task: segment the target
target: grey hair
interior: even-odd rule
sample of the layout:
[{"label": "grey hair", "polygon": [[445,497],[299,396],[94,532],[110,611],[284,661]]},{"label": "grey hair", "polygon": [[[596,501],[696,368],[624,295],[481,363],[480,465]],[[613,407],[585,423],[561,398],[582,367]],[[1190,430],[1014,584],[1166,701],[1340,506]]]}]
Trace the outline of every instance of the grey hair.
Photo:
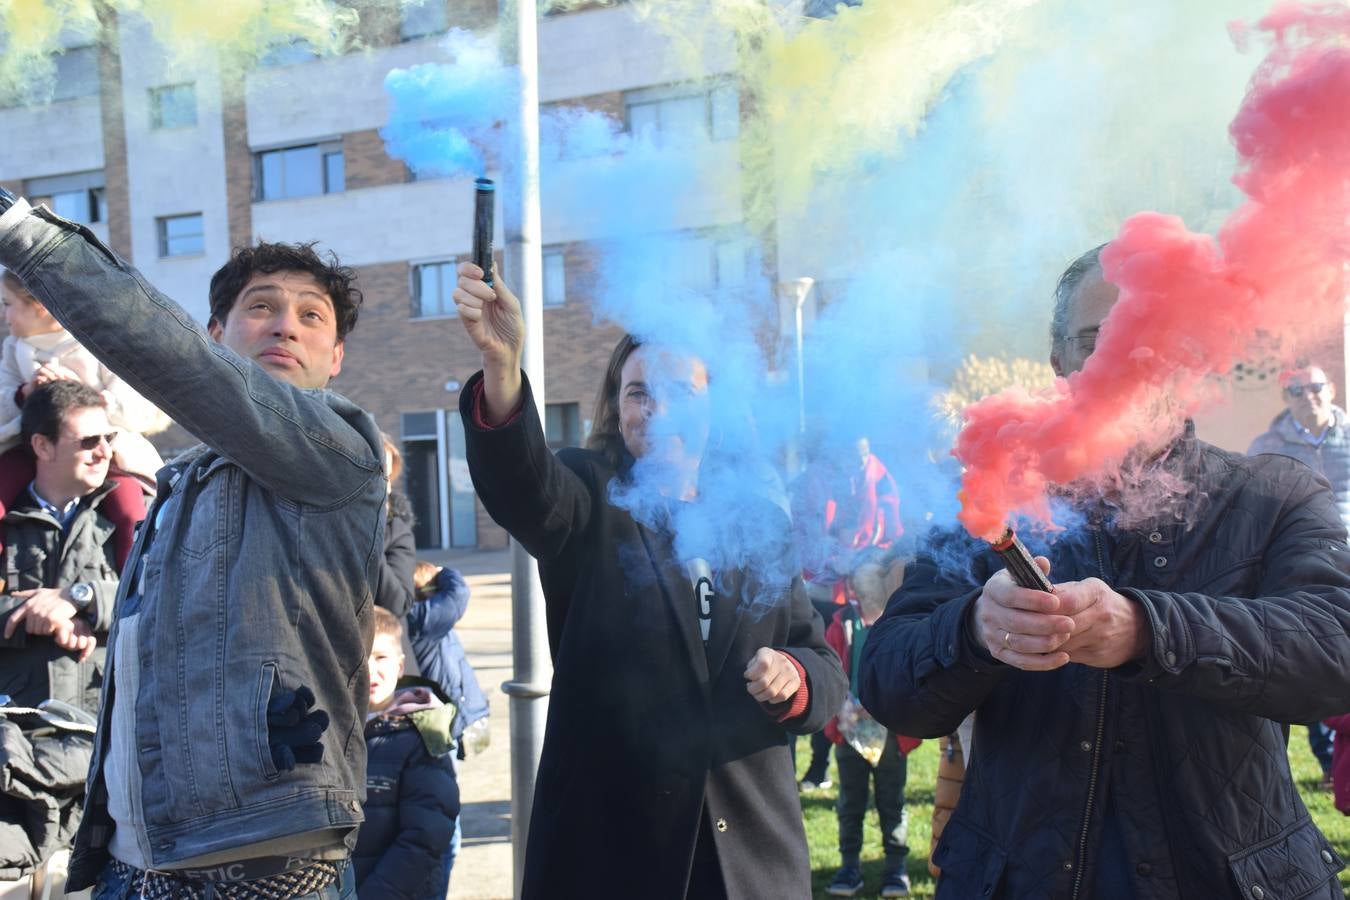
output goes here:
[{"label": "grey hair", "polygon": [[1094,271],[1100,269],[1100,253],[1107,243],[1103,243],[1079,256],[1067,268],[1060,277],[1054,291],[1054,306],[1050,328],[1051,344],[1052,348],[1061,346],[1067,337],[1069,303],[1078,287],[1087,276]]}]

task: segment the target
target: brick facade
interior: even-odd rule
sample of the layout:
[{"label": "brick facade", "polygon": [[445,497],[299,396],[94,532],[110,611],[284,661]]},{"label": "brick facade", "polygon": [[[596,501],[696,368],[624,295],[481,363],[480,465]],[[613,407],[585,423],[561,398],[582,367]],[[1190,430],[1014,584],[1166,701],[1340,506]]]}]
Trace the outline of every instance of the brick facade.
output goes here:
[{"label": "brick facade", "polygon": [[226,199],[230,247],[236,248],[253,244],[252,212],[253,194],[253,156],[248,142],[247,109],[242,95],[222,97],[222,123],[224,142]]},{"label": "brick facade", "polygon": [[112,250],[128,259],[132,256],[130,216],[130,200],[125,121],[123,106],[119,32],[116,26],[115,15],[107,5],[99,5],[99,14],[103,29],[98,51],[99,85],[104,163],[105,197],[108,214],[108,243]]},{"label": "brick facade", "polygon": [[[406,261],[358,267],[358,282],[365,296],[359,323],[348,344],[342,373],[333,383],[333,388],[373,413],[382,429],[396,436],[401,433],[403,412],[457,409],[458,391],[446,391],[447,382],[465,383],[480,367],[478,353],[456,317],[412,318],[410,266]],[[585,293],[593,261],[588,246],[579,244],[563,247],[567,277],[567,304],[544,310],[546,403],[577,403],[582,421],[590,417],[595,395],[611,351],[622,332],[613,326],[595,326],[592,305]],[[507,536],[479,510],[478,545],[485,548],[505,546]]]},{"label": "brick facade", "polygon": [[361,47],[391,46],[399,41],[399,9],[396,0],[367,0],[367,2],[343,4],[356,9],[358,14],[357,43]]},{"label": "brick facade", "polygon": [[386,151],[384,142],[377,130],[364,130],[346,133],[342,137],[343,160],[346,189],[350,190],[403,183],[409,180],[408,168],[403,162],[390,157]]}]

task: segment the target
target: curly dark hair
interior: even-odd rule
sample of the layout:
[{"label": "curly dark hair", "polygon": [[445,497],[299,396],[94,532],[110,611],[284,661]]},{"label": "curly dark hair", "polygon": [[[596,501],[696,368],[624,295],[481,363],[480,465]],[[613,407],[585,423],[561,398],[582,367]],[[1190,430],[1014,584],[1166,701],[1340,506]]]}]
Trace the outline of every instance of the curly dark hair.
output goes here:
[{"label": "curly dark hair", "polygon": [[314,251],[315,242],[293,244],[260,241],[257,245],[235,249],[229,261],[214,274],[210,282],[209,295],[211,320],[223,326],[239,295],[254,275],[290,271],[305,273],[313,276],[332,299],[336,319],[338,341],[343,341],[355,326],[364,295],[356,285],[356,273],[349,267],[341,265],[335,254],[329,253],[327,261]]}]

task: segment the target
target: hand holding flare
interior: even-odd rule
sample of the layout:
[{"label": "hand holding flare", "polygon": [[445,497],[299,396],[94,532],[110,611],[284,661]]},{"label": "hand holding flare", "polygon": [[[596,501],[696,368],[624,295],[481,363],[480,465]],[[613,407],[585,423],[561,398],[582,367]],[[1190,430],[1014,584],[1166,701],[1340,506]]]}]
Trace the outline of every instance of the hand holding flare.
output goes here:
[{"label": "hand holding flare", "polygon": [[1150,632],[1144,611],[1138,603],[1110,588],[1104,581],[1096,578],[1054,585],[1049,578],[1050,564],[1046,557],[1033,558],[1009,527],[994,548],[1004,560],[1005,569],[991,577],[974,605],[970,622],[971,634],[991,655],[1005,664],[1028,671],[1050,671],[1071,662],[1102,668],[1113,668],[1142,657],[1147,650]]}]

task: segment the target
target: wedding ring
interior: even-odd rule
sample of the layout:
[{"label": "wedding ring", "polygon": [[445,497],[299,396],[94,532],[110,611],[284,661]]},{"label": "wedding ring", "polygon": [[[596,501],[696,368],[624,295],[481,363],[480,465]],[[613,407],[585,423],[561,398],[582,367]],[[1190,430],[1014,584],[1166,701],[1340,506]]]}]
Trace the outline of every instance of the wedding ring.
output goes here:
[{"label": "wedding ring", "polygon": [[1002,642],[1004,649],[1010,649],[1010,633],[1005,631],[1004,637]]}]

